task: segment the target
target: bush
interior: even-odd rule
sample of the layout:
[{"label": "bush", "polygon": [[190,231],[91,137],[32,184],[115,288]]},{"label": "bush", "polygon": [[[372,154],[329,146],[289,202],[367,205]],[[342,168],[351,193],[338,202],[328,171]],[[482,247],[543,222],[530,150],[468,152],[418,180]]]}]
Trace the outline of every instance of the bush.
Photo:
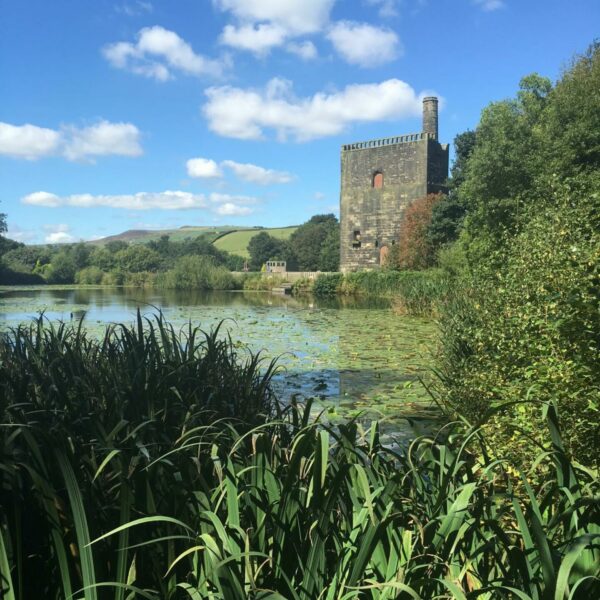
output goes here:
[{"label": "bush", "polygon": [[334,273],[332,274],[322,274],[318,275],[314,283],[313,292],[316,296],[324,296],[337,294],[344,278],[343,274],[339,273]]},{"label": "bush", "polygon": [[105,273],[99,268],[94,266],[90,266],[80,270],[76,273],[75,278],[75,283],[80,284],[95,285],[102,284]]},{"label": "bush", "polygon": [[600,343],[600,225],[597,196],[585,189],[577,191],[573,181],[557,189],[551,201],[530,210],[520,234],[496,250],[487,263],[476,265],[465,291],[446,306],[442,320],[444,349],[442,357],[443,395],[451,407],[475,423],[488,421],[486,428],[500,456],[509,457],[516,463],[529,463],[542,434],[538,401],[556,401],[561,416],[568,450],[582,463],[598,468],[600,464],[600,370],[598,366]]},{"label": "bush", "polygon": [[205,256],[184,256],[176,260],[174,268],[161,275],[158,280],[159,287],[175,289],[204,290],[226,290],[235,288],[235,282],[233,276],[229,270],[222,266],[217,266],[212,258]]}]

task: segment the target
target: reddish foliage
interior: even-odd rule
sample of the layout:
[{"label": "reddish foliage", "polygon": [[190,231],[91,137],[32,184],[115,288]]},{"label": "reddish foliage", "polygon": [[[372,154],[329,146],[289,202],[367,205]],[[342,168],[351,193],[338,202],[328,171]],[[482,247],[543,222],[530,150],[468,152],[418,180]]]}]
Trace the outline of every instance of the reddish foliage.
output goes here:
[{"label": "reddish foliage", "polygon": [[414,201],[406,208],[402,220],[397,255],[398,267],[402,269],[419,270],[433,266],[435,258],[433,249],[427,239],[427,230],[431,220],[433,207],[445,197],[442,193],[430,194]]}]

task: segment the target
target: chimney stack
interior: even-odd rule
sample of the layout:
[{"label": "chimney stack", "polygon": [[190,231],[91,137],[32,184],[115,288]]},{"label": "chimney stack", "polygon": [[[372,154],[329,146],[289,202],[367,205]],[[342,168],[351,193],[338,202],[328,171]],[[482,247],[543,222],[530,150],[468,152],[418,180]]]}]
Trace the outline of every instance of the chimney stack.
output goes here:
[{"label": "chimney stack", "polygon": [[430,135],[428,136],[436,141],[438,140],[438,97],[433,96],[423,98],[423,132],[424,132]]}]

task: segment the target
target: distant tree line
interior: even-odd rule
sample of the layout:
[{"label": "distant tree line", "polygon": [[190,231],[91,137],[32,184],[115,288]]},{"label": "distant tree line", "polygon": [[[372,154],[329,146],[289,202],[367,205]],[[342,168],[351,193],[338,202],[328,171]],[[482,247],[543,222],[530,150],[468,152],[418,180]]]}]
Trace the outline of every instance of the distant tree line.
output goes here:
[{"label": "distant tree line", "polygon": [[[200,287],[231,288],[231,278],[224,277],[223,272],[242,271],[246,265],[258,272],[267,260],[288,260],[288,269],[335,271],[339,264],[339,224],[334,215],[317,215],[296,230],[289,240],[278,240],[262,230],[250,242],[250,262],[240,256],[220,250],[212,242],[212,237],[202,236],[173,242],[167,234],[146,243],[129,243],[122,241],[111,241],[103,245],[84,243],[53,245],[26,245],[0,236],[0,282],[7,284],[33,283],[115,285],[159,285],[171,287],[195,287],[194,281]],[[0,234],[6,230],[6,220],[4,214],[0,218]]]},{"label": "distant tree line", "polygon": [[260,270],[263,264],[270,260],[283,260],[287,262],[287,270],[292,271],[335,271],[339,269],[340,238],[339,221],[333,214],[314,215],[309,221],[297,228],[288,240],[277,239],[266,232],[262,232],[252,238],[248,246],[248,250],[250,254],[250,269],[255,270]]}]

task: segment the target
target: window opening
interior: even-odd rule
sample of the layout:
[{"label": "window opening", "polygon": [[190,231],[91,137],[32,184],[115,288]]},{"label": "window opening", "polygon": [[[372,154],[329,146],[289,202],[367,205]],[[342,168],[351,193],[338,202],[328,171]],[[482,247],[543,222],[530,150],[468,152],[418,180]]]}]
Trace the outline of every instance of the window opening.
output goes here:
[{"label": "window opening", "polygon": [[360,248],[361,246],[361,234],[360,230],[354,230],[353,235],[353,240],[352,244],[354,248]]},{"label": "window opening", "polygon": [[382,189],[383,187],[383,173],[381,172],[377,172],[373,175],[372,186],[375,189]]}]

